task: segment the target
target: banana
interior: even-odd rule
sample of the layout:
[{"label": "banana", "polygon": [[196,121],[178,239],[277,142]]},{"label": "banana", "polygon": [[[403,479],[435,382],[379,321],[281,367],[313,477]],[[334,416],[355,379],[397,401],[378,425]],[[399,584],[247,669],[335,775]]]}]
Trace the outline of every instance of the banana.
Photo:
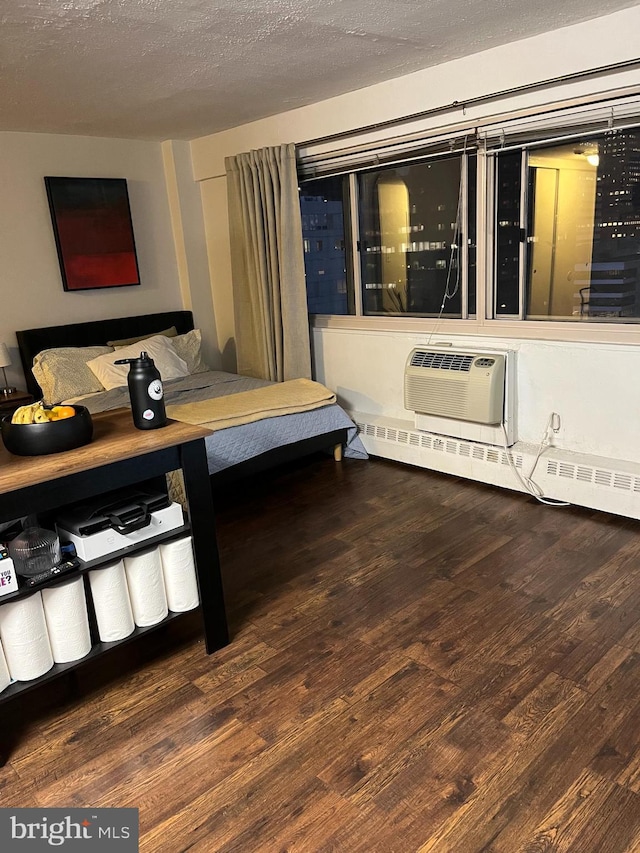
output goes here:
[{"label": "banana", "polygon": [[44,421],[41,419],[41,415],[44,411],[42,402],[39,401],[31,405],[31,412],[27,416],[28,420],[27,422],[31,424],[36,423],[40,423]]},{"label": "banana", "polygon": [[14,413],[11,422],[15,424],[27,424],[47,422],[49,419],[43,407],[43,404],[40,400],[39,402],[24,406],[19,407]]},{"label": "banana", "polygon": [[24,419],[28,411],[32,410],[31,409],[31,404],[26,406],[21,406],[16,409],[13,414],[11,422],[15,424],[25,423]]},{"label": "banana", "polygon": [[35,410],[34,417],[34,423],[48,423],[50,419],[47,412],[44,408],[40,408]]},{"label": "banana", "polygon": [[19,422],[22,424],[29,424],[33,423],[34,414],[35,414],[33,406],[27,406],[23,411]]}]

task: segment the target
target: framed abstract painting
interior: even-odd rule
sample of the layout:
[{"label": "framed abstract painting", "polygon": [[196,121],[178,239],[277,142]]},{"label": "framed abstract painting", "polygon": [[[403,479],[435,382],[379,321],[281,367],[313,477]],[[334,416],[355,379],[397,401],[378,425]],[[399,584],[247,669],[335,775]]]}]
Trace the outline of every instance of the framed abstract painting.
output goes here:
[{"label": "framed abstract painting", "polygon": [[140,281],[126,179],[95,178],[44,177],[64,289],[72,291],[139,285]]}]

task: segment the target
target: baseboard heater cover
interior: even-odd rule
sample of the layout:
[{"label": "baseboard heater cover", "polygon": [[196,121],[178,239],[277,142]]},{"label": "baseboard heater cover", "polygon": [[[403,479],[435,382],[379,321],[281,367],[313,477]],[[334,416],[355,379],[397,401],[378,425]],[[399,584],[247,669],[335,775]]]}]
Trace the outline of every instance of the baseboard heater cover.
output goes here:
[{"label": "baseboard heater cover", "polygon": [[[517,480],[504,447],[488,445],[417,430],[408,422],[355,412],[351,414],[358,427],[363,444],[370,454],[518,491],[524,491],[524,487]],[[534,478],[547,497],[632,518],[640,519],[640,464],[549,448],[536,464]],[[512,462],[518,470],[528,475],[537,453],[537,446],[521,443],[509,449]]]}]

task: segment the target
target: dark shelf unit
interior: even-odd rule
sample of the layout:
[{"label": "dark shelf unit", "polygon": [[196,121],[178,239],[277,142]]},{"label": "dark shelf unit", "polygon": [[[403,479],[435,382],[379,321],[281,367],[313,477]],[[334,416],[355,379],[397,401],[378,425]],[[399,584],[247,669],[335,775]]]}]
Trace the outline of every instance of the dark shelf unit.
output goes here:
[{"label": "dark shelf unit", "polygon": [[[188,523],[95,560],[85,561],[79,568],[46,581],[36,587],[25,587],[0,598],[0,607],[70,579],[82,577],[87,592],[89,571],[112,564],[128,554],[141,553],[161,543],[191,534],[200,605],[194,610],[170,614],[155,625],[135,628],[128,637],[107,644],[99,640],[91,595],[86,595],[92,646],[88,654],[76,661],[55,664],[43,675],[28,681],[13,682],[0,693],[0,706],[4,709],[10,701],[55,679],[87,665],[99,657],[195,612],[201,615],[206,653],[210,654],[228,643],[229,637],[215,533],[213,503],[204,442],[209,430],[171,420],[163,430],[137,431],[124,409],[94,415],[94,439],[92,443],[67,453],[41,457],[15,457],[0,446],[0,520],[7,521],[31,514],[41,517],[67,506],[163,476],[172,471],[181,469],[188,509]],[[6,761],[6,754],[0,752],[0,765]]]}]

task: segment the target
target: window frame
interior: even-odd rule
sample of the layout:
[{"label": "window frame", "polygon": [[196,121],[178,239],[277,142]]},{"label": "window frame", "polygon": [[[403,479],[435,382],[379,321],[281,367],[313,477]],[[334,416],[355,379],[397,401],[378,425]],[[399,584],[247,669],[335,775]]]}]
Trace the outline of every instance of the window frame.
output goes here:
[{"label": "window frame", "polygon": [[[525,246],[520,246],[519,315],[496,316],[494,306],[495,197],[495,155],[499,150],[532,148],[579,136],[595,135],[599,130],[640,128],[640,101],[637,90],[629,94],[621,90],[585,99],[552,103],[476,121],[473,128],[477,145],[473,145],[477,156],[476,217],[476,316],[464,318],[362,315],[362,298],[356,233],[352,242],[356,312],[349,315],[310,315],[311,327],[319,329],[368,330],[392,333],[401,332],[435,335],[442,339],[457,335],[513,339],[640,345],[640,317],[614,322],[581,320],[572,317],[550,320],[527,319],[525,315]],[[366,166],[358,167],[352,163],[345,169],[354,185],[356,172],[371,167],[371,162]],[[536,125],[536,135],[522,139],[523,128],[527,123]],[[582,121],[583,132],[578,123],[592,110],[601,126]],[[450,127],[451,140],[460,139],[461,128],[460,124]],[[527,209],[526,196],[520,207],[521,227]],[[438,128],[438,140],[447,139],[447,128]],[[526,193],[527,182],[525,178],[521,182],[521,193]],[[357,220],[350,216],[352,230],[357,228]],[[523,179],[526,172],[526,158],[522,157]],[[351,206],[357,205],[352,186]],[[392,162],[386,161],[380,166],[393,166]],[[398,154],[397,163],[405,160]],[[565,112],[566,119],[558,120]],[[620,113],[615,112],[620,103]],[[470,124],[465,133],[472,129]]]}]

